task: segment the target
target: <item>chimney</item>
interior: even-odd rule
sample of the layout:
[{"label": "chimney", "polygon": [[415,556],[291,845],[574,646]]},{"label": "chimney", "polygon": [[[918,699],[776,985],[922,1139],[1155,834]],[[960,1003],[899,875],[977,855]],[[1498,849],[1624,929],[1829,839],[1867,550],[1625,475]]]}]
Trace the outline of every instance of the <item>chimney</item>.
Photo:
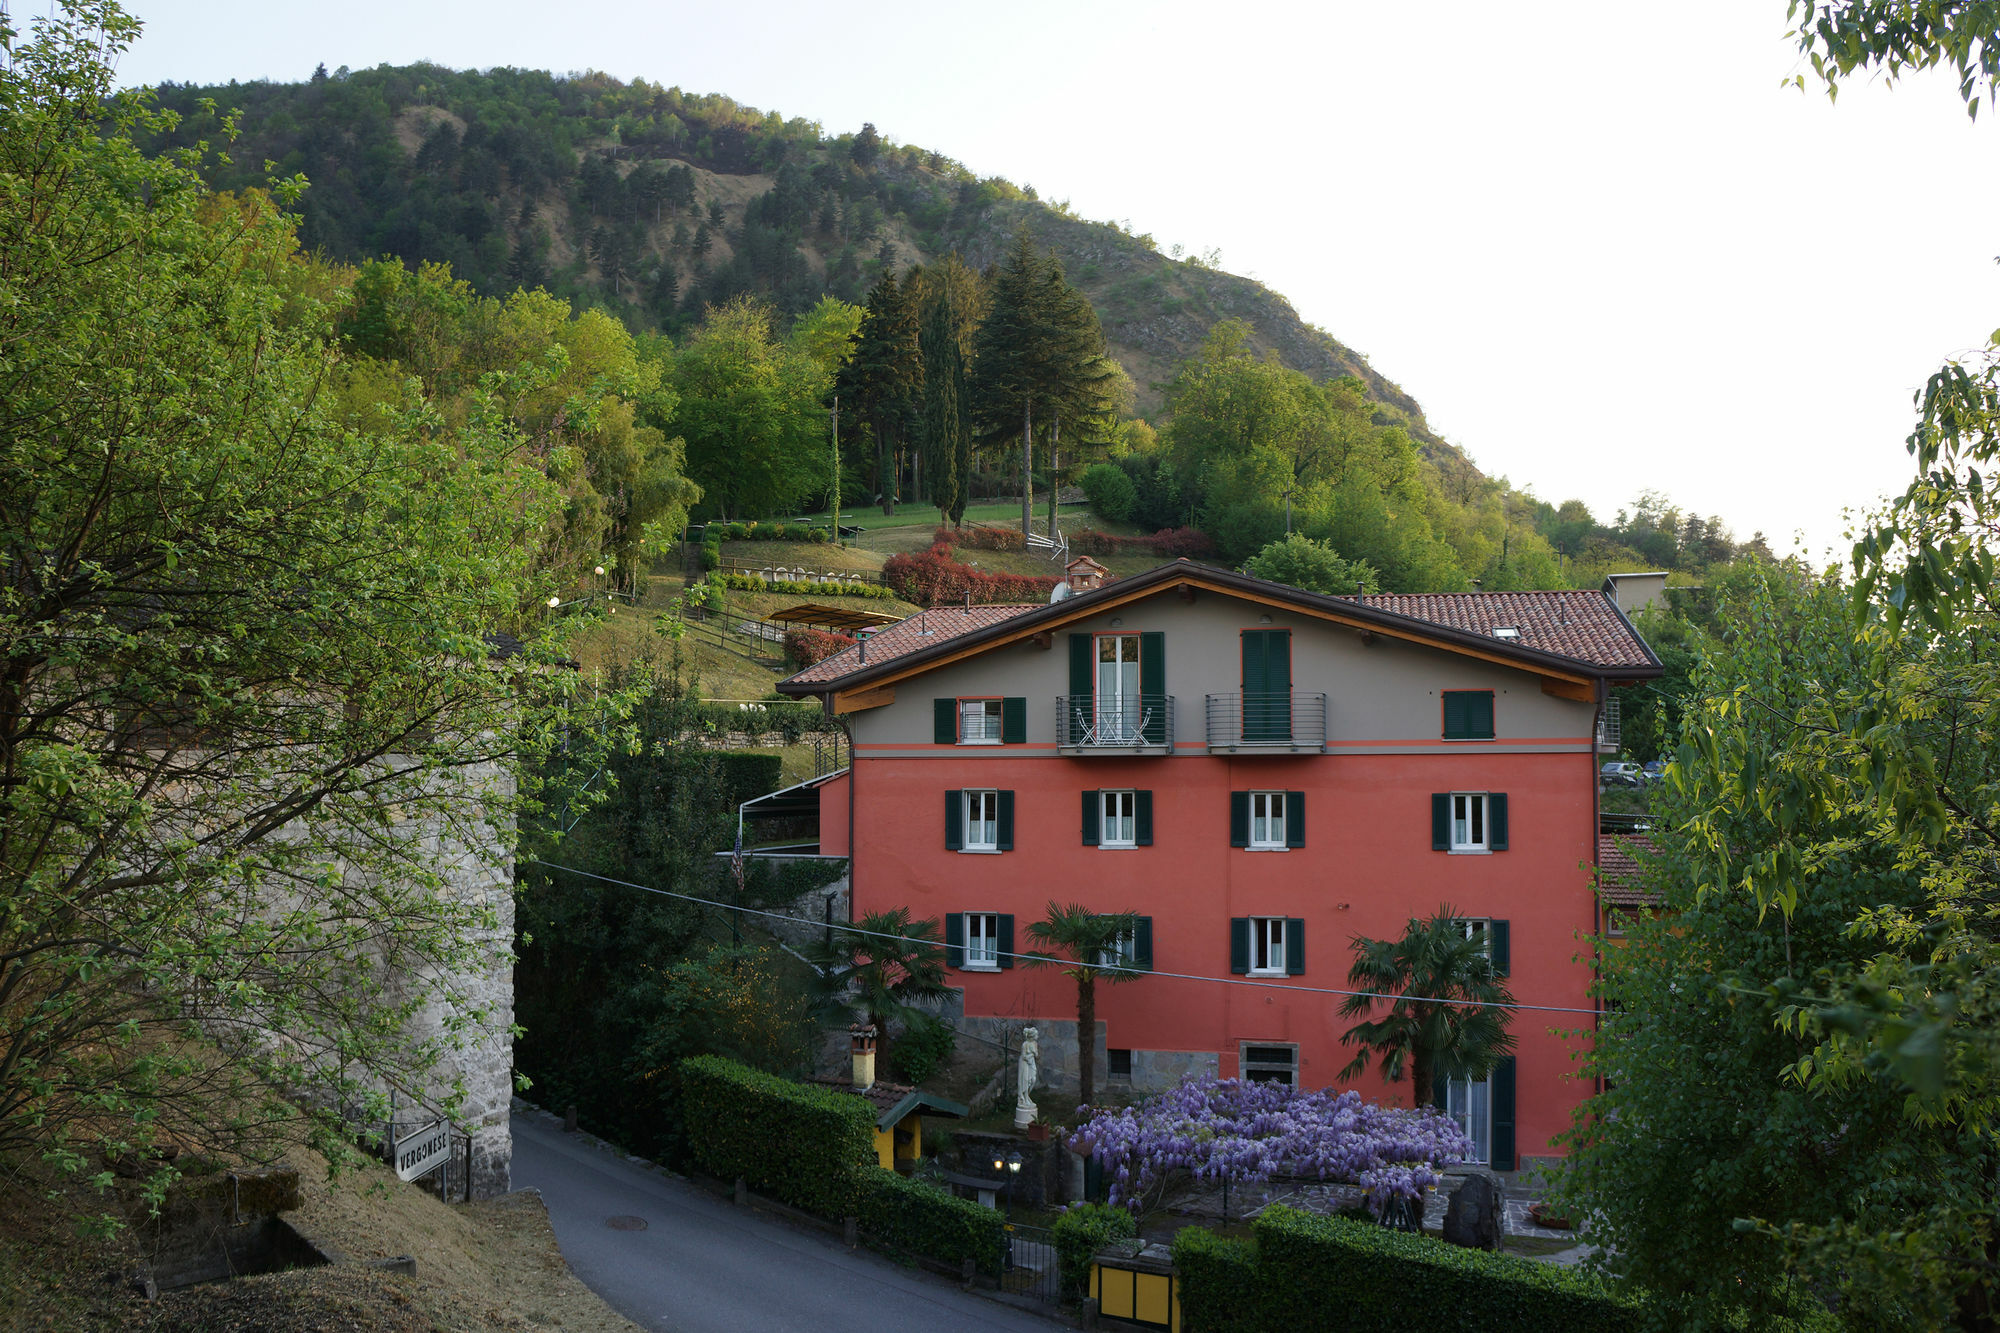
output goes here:
[{"label": "chimney", "polygon": [[852,1063],[852,1083],[856,1092],[864,1092],[871,1088],[875,1080],[876,1028],[872,1025],[856,1025],[850,1028]]}]

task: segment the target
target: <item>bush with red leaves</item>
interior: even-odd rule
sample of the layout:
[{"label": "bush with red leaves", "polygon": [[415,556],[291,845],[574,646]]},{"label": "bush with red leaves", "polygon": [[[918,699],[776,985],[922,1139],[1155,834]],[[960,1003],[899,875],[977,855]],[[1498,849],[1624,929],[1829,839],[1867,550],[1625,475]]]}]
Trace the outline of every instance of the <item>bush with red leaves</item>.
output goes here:
[{"label": "bush with red leaves", "polygon": [[788,629],[784,638],[785,655],[801,669],[811,666],[855,643],[853,637],[802,627]]},{"label": "bush with red leaves", "polygon": [[955,561],[950,543],[938,540],[927,552],[894,554],[881,570],[885,581],[902,598],[925,608],[969,600],[975,603],[1019,603],[1045,601],[1059,578],[987,573]]}]

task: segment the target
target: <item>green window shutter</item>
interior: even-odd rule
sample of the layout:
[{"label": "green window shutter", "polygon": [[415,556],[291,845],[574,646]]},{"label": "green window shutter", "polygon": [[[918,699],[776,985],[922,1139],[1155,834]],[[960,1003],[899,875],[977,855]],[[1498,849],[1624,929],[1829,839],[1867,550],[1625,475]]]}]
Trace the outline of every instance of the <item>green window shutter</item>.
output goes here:
[{"label": "green window shutter", "polygon": [[1301,848],[1304,844],[1304,793],[1297,791],[1286,792],[1286,847],[1291,848]]},{"label": "green window shutter", "polygon": [[1001,914],[999,918],[999,955],[998,962],[1001,969],[1014,967],[1015,939],[1015,919],[1013,914]]},{"label": "green window shutter", "polygon": [[1086,846],[1100,846],[1101,791],[1087,790],[1082,793],[1082,843]]},{"label": "green window shutter", "polygon": [[965,962],[966,919],[964,913],[948,913],[945,920],[945,941],[947,956],[947,966],[954,969],[964,968]]},{"label": "green window shutter", "polygon": [[1230,825],[1231,847],[1247,848],[1249,835],[1250,813],[1250,795],[1246,792],[1230,792]]},{"label": "green window shutter", "polygon": [[1140,790],[1135,792],[1135,841],[1138,846],[1151,846],[1153,841],[1153,793],[1149,790]]},{"label": "green window shutter", "polygon": [[1230,922],[1230,969],[1233,975],[1246,975],[1249,970],[1250,948],[1250,922],[1248,918],[1232,918]]},{"label": "green window shutter", "polygon": [[1136,918],[1135,931],[1135,961],[1138,968],[1145,970],[1151,970],[1153,966],[1153,918],[1149,916],[1140,916]]},{"label": "green window shutter", "polygon": [[1516,1058],[1510,1056],[1499,1062],[1489,1077],[1491,1129],[1491,1148],[1489,1165],[1496,1170],[1516,1170]]},{"label": "green window shutter", "polygon": [[1508,976],[1510,969],[1510,923],[1505,920],[1490,920],[1487,931],[1489,956],[1496,972],[1501,976]]},{"label": "green window shutter", "polygon": [[1068,637],[1069,645],[1069,695],[1074,696],[1092,696],[1094,692],[1094,660],[1095,654],[1094,635],[1090,633],[1070,633]]},{"label": "green window shutter", "polygon": [[934,743],[941,745],[957,744],[957,700],[953,698],[936,698],[934,702]]},{"label": "green window shutter", "polygon": [[1467,723],[1469,737],[1474,738],[1491,739],[1495,736],[1494,721],[1494,694],[1490,691],[1477,691],[1468,693]]},{"label": "green window shutter", "polygon": [[1014,791],[1001,789],[998,793],[997,848],[1002,851],[1014,850]]},{"label": "green window shutter", "polygon": [[1449,793],[1434,793],[1431,797],[1433,850],[1450,851],[1450,804],[1451,798]]},{"label": "green window shutter", "polygon": [[1285,927],[1286,955],[1286,966],[1287,974],[1293,976],[1301,975],[1305,972],[1303,933],[1304,920],[1297,918],[1287,918]]},{"label": "green window shutter", "polygon": [[1448,739],[1462,739],[1468,736],[1466,707],[1467,693],[1460,691],[1446,691],[1442,693],[1443,707],[1443,738]]},{"label": "green window shutter", "polygon": [[1506,793],[1490,793],[1487,797],[1487,828],[1489,849],[1495,851],[1508,850],[1508,803]]},{"label": "green window shutter", "polygon": [[1144,720],[1143,739],[1148,744],[1164,744],[1168,723],[1165,696],[1164,632],[1148,631],[1140,634],[1140,669],[1141,715]]},{"label": "green window shutter", "polygon": [[1002,742],[1009,744],[1020,744],[1026,741],[1026,697],[1007,697],[1002,699]]},{"label": "green window shutter", "polygon": [[945,822],[945,841],[947,850],[961,850],[963,846],[963,817],[964,813],[963,790],[948,790],[945,794],[946,809]]}]

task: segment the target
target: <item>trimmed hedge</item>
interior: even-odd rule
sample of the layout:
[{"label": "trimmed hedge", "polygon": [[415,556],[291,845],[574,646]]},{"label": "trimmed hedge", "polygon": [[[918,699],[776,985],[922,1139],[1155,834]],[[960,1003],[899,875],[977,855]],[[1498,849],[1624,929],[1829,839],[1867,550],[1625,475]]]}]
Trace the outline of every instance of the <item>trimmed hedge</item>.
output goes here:
[{"label": "trimmed hedge", "polygon": [[725,586],[737,590],[804,595],[841,596],[889,600],[894,595],[891,589],[883,585],[859,582],[792,579],[767,580],[757,575],[730,573],[725,576]]},{"label": "trimmed hedge", "polygon": [[794,627],[786,631],[784,641],[785,655],[802,669],[815,664],[855,643],[855,639],[850,636],[826,632],[806,627]]},{"label": "trimmed hedge", "polygon": [[1172,1259],[1181,1276],[1180,1291],[1184,1327],[1191,1333],[1264,1333],[1260,1322],[1263,1296],[1258,1287],[1257,1250],[1252,1242],[1224,1237],[1200,1227],[1186,1227],[1175,1233],[1172,1244]]},{"label": "trimmed hedge", "polygon": [[863,1233],[896,1249],[957,1267],[970,1257],[980,1272],[997,1275],[1002,1271],[1005,1252],[1005,1219],[999,1211],[957,1197],[928,1182],[912,1180],[878,1167],[858,1174],[858,1222]]},{"label": "trimmed hedge", "polygon": [[743,1178],[749,1187],[787,1204],[832,1220],[853,1212],[860,1168],[878,1172],[873,1144],[874,1117],[863,1099],[822,1086],[792,1082],[720,1057],[696,1055],[678,1063],[682,1105],[691,1156],[700,1170],[725,1181]]},{"label": "trimmed hedge", "polygon": [[906,600],[927,608],[968,599],[976,603],[1044,602],[1060,579],[1006,574],[990,574],[955,561],[951,545],[939,541],[924,553],[899,553],[889,558],[882,571],[885,582]]},{"label": "trimmed hedge", "polygon": [[701,568],[705,571],[719,570],[721,563],[721,546],[719,538],[705,537],[701,545]]},{"label": "trimmed hedge", "polygon": [[1063,1299],[1070,1301],[1082,1300],[1087,1294],[1091,1259],[1110,1240],[1130,1238],[1137,1234],[1136,1223],[1129,1210],[1102,1204],[1083,1203],[1072,1206],[1057,1219],[1052,1229],[1060,1273]]},{"label": "trimmed hedge", "polygon": [[955,529],[943,524],[934,530],[934,544],[958,545],[976,549],[1003,551],[1025,551],[1027,547],[1026,538],[1018,528],[975,524]]},{"label": "trimmed hedge", "polygon": [[1255,1245],[1231,1249],[1219,1238],[1199,1239],[1184,1231],[1176,1238],[1174,1253],[1182,1268],[1183,1311],[1188,1333],[1233,1333],[1256,1329],[1396,1328],[1400,1333],[1453,1333],[1471,1327],[1498,1333],[1596,1333],[1634,1322],[1638,1304],[1593,1276],[1567,1268],[1453,1246],[1431,1238],[1388,1230],[1374,1224],[1273,1206],[1257,1218]]}]

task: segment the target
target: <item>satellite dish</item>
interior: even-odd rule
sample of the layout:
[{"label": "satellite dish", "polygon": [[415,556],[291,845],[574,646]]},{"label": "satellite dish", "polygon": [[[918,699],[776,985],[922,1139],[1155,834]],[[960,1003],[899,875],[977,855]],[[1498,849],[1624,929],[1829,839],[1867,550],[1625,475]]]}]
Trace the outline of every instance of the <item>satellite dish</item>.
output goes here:
[{"label": "satellite dish", "polygon": [[1049,604],[1054,604],[1073,596],[1073,588],[1065,581],[1056,583],[1051,592],[1049,598]]}]

